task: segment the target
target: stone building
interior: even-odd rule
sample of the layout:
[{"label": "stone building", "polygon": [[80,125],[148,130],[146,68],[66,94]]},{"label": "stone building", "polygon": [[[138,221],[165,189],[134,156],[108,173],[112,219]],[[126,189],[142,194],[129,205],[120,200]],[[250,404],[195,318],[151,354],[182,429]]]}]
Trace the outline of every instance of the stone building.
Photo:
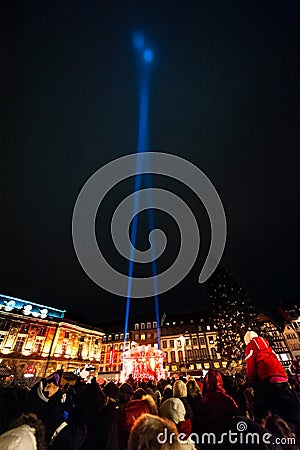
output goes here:
[{"label": "stone building", "polygon": [[98,373],[103,332],[96,327],[85,325],[69,319],[64,316],[66,311],[3,295],[0,295],[0,357],[1,365],[10,367],[15,378],[19,380],[30,377],[34,380],[40,377],[48,375],[61,367],[66,371],[72,371],[83,368],[87,365],[95,366],[95,373]]}]

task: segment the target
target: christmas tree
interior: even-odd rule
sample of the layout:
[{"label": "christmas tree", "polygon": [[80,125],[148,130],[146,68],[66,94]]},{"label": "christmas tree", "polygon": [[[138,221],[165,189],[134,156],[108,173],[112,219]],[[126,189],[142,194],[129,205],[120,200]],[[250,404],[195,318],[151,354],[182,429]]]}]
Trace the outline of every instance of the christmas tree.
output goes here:
[{"label": "christmas tree", "polygon": [[214,327],[217,331],[217,351],[223,359],[228,361],[228,367],[232,362],[239,363],[243,357],[244,347],[244,336],[247,330],[251,330],[259,332],[259,327],[258,314],[250,300],[243,289],[230,273],[220,264],[213,274],[209,279],[206,286],[211,308]]}]

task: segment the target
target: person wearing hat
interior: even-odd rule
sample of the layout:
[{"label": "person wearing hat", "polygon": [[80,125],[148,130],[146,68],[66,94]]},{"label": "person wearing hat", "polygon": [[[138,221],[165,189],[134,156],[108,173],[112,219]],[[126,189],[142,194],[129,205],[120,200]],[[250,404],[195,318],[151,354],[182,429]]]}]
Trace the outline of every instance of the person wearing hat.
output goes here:
[{"label": "person wearing hat", "polygon": [[254,391],[254,416],[259,423],[266,415],[270,411],[280,416],[300,432],[300,398],[293,389],[289,386],[287,374],[267,340],[259,336],[253,331],[247,331],[244,337],[244,341],[246,345],[245,357],[246,365],[246,373],[249,380],[253,383]]},{"label": "person wearing hat", "polygon": [[176,425],[180,438],[180,443],[182,444],[182,448],[189,450],[195,450],[196,448],[193,441],[191,440],[190,435],[192,431],[192,425],[190,419],[185,419],[186,411],[183,402],[178,398],[173,397],[168,399],[161,405],[160,410],[160,417],[167,419],[171,421]]},{"label": "person wearing hat", "polygon": [[284,369],[273,350],[266,339],[258,336],[256,332],[248,330],[244,337],[244,341],[246,345],[245,357],[246,367],[246,373],[249,380],[253,383],[259,380],[266,380],[271,383],[276,383],[287,382],[288,378]]}]

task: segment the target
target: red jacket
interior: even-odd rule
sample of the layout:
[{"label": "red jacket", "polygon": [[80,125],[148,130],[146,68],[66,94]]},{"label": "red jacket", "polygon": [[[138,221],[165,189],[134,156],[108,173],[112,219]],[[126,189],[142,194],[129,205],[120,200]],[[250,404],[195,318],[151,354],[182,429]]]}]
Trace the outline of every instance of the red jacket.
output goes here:
[{"label": "red jacket", "polygon": [[254,382],[260,380],[265,380],[271,377],[283,377],[287,379],[287,376],[285,371],[279,360],[277,359],[276,355],[270,346],[268,341],[264,338],[258,337],[253,337],[249,343],[246,347],[245,357],[246,363],[246,372],[248,377],[250,381]]}]

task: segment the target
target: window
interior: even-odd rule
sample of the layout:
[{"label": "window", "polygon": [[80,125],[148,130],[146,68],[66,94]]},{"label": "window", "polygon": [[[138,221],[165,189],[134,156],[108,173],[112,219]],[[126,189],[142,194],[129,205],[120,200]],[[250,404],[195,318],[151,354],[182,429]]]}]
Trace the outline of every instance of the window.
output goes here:
[{"label": "window", "polygon": [[38,335],[41,336],[45,336],[47,328],[44,326],[42,327],[40,327],[38,331]]},{"label": "window", "polygon": [[152,339],[152,333],[147,333],[147,338],[148,340]]},{"label": "window", "polygon": [[145,328],[145,323],[141,323],[141,330],[144,330]]},{"label": "window", "polygon": [[187,350],[187,359],[189,360],[193,359],[192,350]]},{"label": "window", "polygon": [[135,330],[139,330],[139,325],[137,322],[135,325]]},{"label": "window", "polygon": [[28,333],[28,332],[30,325],[29,323],[24,323],[21,327],[19,332],[22,333]]},{"label": "window", "polygon": [[80,338],[80,342],[84,342],[85,338],[85,336],[81,336]]},{"label": "window", "polygon": [[209,345],[210,344],[214,344],[214,340],[213,336],[208,336]]},{"label": "window", "polygon": [[126,340],[129,339],[129,333],[126,333]]},{"label": "window", "polygon": [[0,334],[0,348],[1,348],[6,336],[6,334]]},{"label": "window", "polygon": [[68,340],[64,339],[61,347],[61,355],[65,355],[68,343]]},{"label": "window", "polygon": [[174,340],[170,340],[170,348],[174,348]]},{"label": "window", "polygon": [[179,347],[180,349],[181,345],[181,340],[179,340],[181,339],[177,340],[177,347]]},{"label": "window", "polygon": [[4,320],[0,322],[0,329],[4,331],[8,331],[10,327],[10,321],[9,321]]},{"label": "window", "polygon": [[162,342],[162,346],[163,348],[167,348],[167,341],[163,340]]},{"label": "window", "polygon": [[190,346],[190,339],[188,338],[186,338],[185,342],[186,340],[186,346]]},{"label": "window", "polygon": [[99,340],[97,339],[95,339],[95,345],[98,346],[99,342]]},{"label": "window", "polygon": [[35,344],[34,347],[33,353],[41,353],[42,347],[44,340],[40,338],[36,338]]},{"label": "window", "polygon": [[178,356],[179,362],[182,362],[183,360],[183,353],[180,349],[178,352]]},{"label": "window", "polygon": [[205,341],[204,337],[200,337],[200,345],[205,345]]},{"label": "window", "polygon": [[147,329],[151,329],[151,322],[148,322],[147,325]]},{"label": "window", "polygon": [[153,322],[153,328],[157,328],[157,322]]},{"label": "window", "polygon": [[124,333],[121,333],[120,335],[120,339],[123,340],[124,338]]},{"label": "window", "polygon": [[18,336],[18,337],[15,344],[13,351],[16,352],[21,352],[25,341],[25,337],[23,336]]},{"label": "window", "polygon": [[116,351],[118,351],[118,344],[115,344],[114,349]]},{"label": "window", "polygon": [[207,328],[207,331],[210,331],[210,326],[208,324],[206,328]]},{"label": "window", "polygon": [[198,343],[197,338],[192,338],[193,347],[194,346],[198,346]]},{"label": "window", "polygon": [[80,358],[82,357],[82,349],[83,345],[81,342],[78,347],[77,357]]},{"label": "window", "polygon": [[100,357],[100,364],[104,364],[104,360],[105,356],[103,353]]},{"label": "window", "polygon": [[176,362],[175,351],[171,351],[170,353],[171,361],[172,362]]},{"label": "window", "polygon": [[141,334],[141,340],[145,340],[145,334]]},{"label": "window", "polygon": [[206,348],[202,348],[201,350],[202,352],[202,356],[203,358],[207,358],[208,356],[208,352]]},{"label": "window", "polygon": [[115,340],[119,340],[119,334],[115,334]]},{"label": "window", "polygon": [[137,332],[134,337],[135,340],[139,340],[139,335]]},{"label": "window", "polygon": [[107,338],[106,336],[103,336],[102,339],[103,342],[106,342]]},{"label": "window", "polygon": [[111,341],[112,339],[112,335],[109,335],[108,337],[108,341]]}]

